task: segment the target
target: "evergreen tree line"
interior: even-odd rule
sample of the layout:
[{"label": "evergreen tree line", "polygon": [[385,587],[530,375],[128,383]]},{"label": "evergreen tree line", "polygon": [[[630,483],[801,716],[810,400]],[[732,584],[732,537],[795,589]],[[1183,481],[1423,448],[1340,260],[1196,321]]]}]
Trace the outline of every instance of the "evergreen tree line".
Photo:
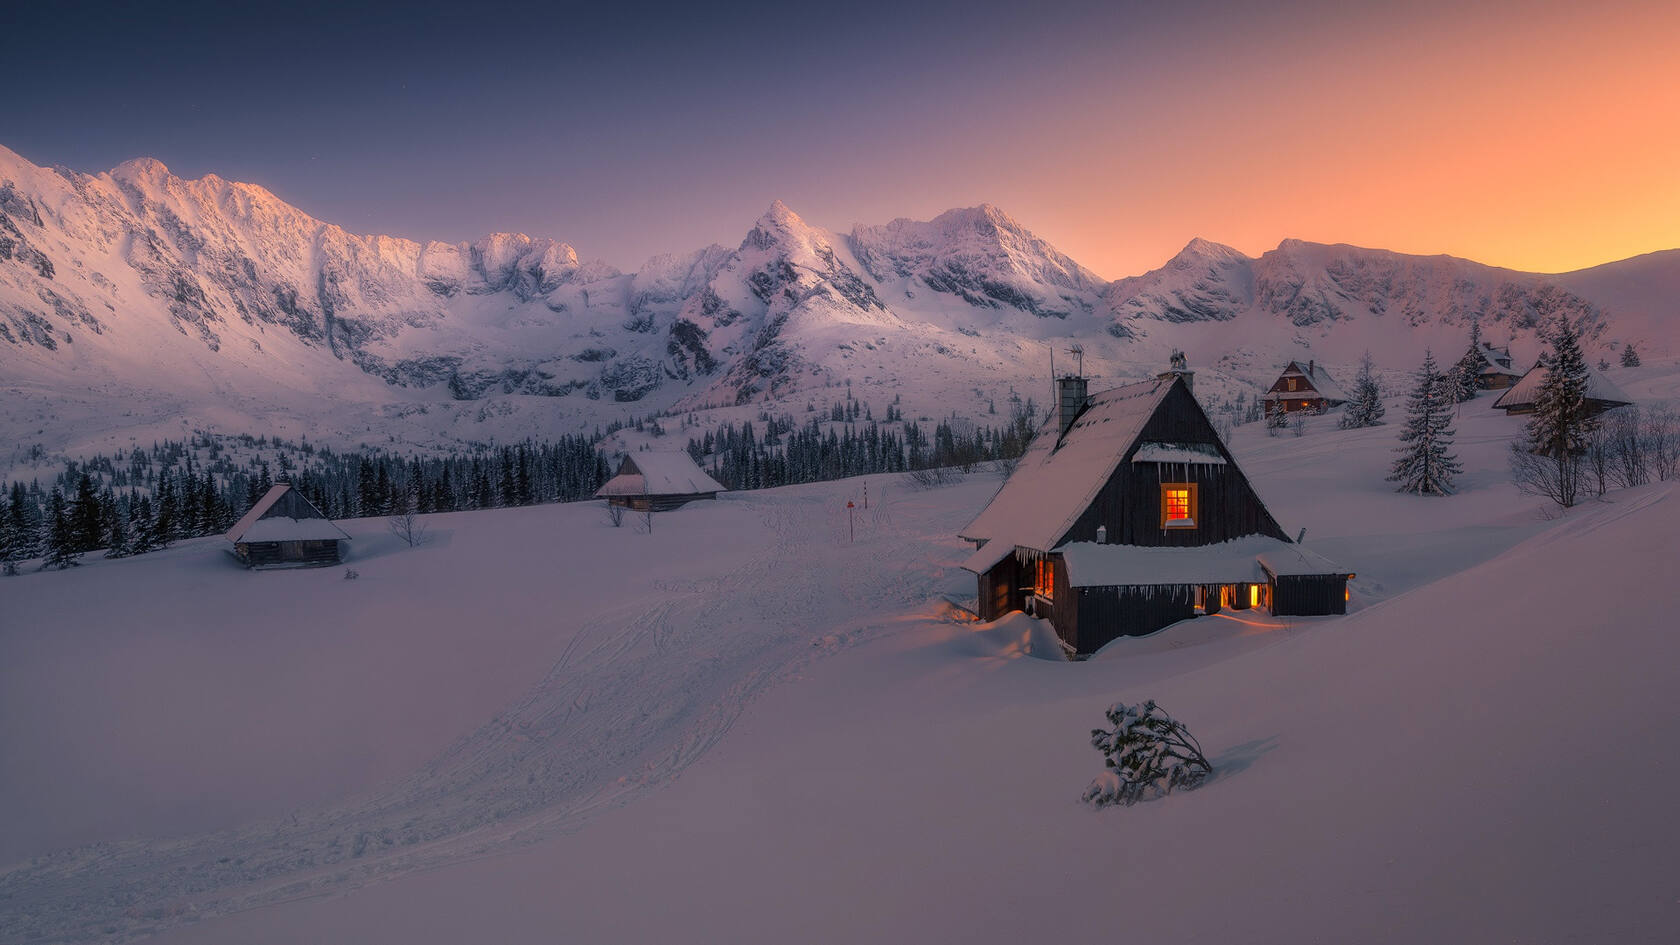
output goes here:
[{"label": "evergreen tree line", "polygon": [[904,422],[898,432],[872,421],[824,431],[815,419],[797,428],[790,417],[771,418],[761,438],[750,421],[738,427],[730,423],[688,442],[688,453],[721,483],[732,489],[757,489],[870,474],[902,472],[938,467],[970,468],[980,462],[1011,459],[1021,455],[1034,434],[1036,407],[1030,400],[1016,408],[1007,425],[975,429],[971,434],[944,420],[936,424],[931,437],[917,421]]},{"label": "evergreen tree line", "polygon": [[[430,457],[402,457],[387,453],[345,453],[241,437],[247,447],[278,450],[275,471],[265,458],[236,465],[219,440],[209,437],[166,443],[82,462],[71,461],[49,486],[16,481],[0,491],[0,562],[12,573],[21,560],[43,557],[46,568],[74,566],[79,555],[101,548],[109,558],[147,552],[179,540],[225,532],[278,481],[287,480],[331,519],[500,507],[582,499],[591,496],[609,475],[607,458],[596,447],[599,437],[579,436]],[[196,459],[201,452],[212,456],[208,464]]]}]

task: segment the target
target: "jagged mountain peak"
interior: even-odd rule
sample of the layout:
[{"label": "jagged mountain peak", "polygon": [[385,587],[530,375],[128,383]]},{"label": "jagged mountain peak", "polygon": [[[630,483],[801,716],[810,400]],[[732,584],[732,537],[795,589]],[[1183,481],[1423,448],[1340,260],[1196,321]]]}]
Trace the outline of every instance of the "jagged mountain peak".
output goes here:
[{"label": "jagged mountain peak", "polygon": [[1230,246],[1195,236],[1169,261],[1169,265],[1183,265],[1198,264],[1208,260],[1217,263],[1233,263],[1247,261],[1251,258]]}]

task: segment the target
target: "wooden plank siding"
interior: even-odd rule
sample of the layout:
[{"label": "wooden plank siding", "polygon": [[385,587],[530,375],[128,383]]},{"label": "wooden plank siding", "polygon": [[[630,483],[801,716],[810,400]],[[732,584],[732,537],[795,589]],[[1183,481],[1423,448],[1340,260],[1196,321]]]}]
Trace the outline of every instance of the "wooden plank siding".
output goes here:
[{"label": "wooden plank siding", "polygon": [[295,541],[239,543],[235,545],[236,554],[249,567],[255,568],[283,566],[295,567],[308,566],[320,567],[334,565],[342,560],[340,541],[331,539]]},{"label": "wooden plank siding", "polygon": [[1152,586],[1087,587],[1077,589],[1077,614],[1071,632],[1063,632],[1061,625],[1057,625],[1058,633],[1081,654],[1089,654],[1121,636],[1137,636],[1152,633],[1172,624],[1195,616],[1195,585],[1156,585]]},{"label": "wooden plank siding", "polygon": [[657,494],[613,496],[606,497],[609,504],[637,511],[646,511],[651,507],[654,512],[670,511],[681,507],[692,501],[716,500],[716,493],[694,493],[690,494]]},{"label": "wooden plank siding", "polygon": [[1271,612],[1278,616],[1340,615],[1346,613],[1346,595],[1347,575],[1314,575],[1310,576],[1277,576],[1271,581]]},{"label": "wooden plank siding", "polygon": [[[1288,540],[1286,535],[1265,507],[1187,388],[1178,383],[1165,397],[1115,471],[1073,526],[1055,544],[1095,540],[1098,526],[1106,526],[1108,543],[1148,546],[1199,546],[1257,534]],[[1216,447],[1227,464],[1222,466],[1164,464],[1169,473],[1158,464],[1130,462],[1140,444],[1145,441],[1206,444]],[[1187,481],[1197,485],[1196,528],[1162,528],[1160,482]]]}]

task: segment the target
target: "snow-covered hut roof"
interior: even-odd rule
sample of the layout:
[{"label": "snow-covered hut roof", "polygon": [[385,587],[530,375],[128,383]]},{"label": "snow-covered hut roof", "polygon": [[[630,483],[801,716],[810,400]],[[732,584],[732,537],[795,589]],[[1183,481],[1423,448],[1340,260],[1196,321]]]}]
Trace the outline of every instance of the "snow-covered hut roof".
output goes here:
[{"label": "snow-covered hut roof", "polygon": [[[1544,366],[1537,365],[1525,374],[1517,383],[1507,390],[1492,404],[1492,408],[1505,409],[1533,406],[1548,373]],[[1631,398],[1610,380],[1589,366],[1586,396],[1588,400],[1596,400],[1608,407],[1632,404]]]},{"label": "snow-covered hut roof", "polygon": [[1154,547],[1086,542],[1068,543],[1054,550],[1062,553],[1071,587],[1086,587],[1209,584],[1266,583],[1269,575],[1345,575],[1351,573],[1324,557],[1285,540],[1264,536],[1250,536],[1220,543],[1190,547]]},{"label": "snow-covered hut roof", "polygon": [[1479,373],[1485,375],[1497,374],[1515,376],[1519,376],[1523,373],[1507,366],[1503,362],[1510,362],[1511,357],[1507,348],[1498,348],[1486,342],[1479,342],[1474,349],[1481,357],[1485,364]]},{"label": "snow-covered hut roof", "polygon": [[[1288,363],[1279,376],[1287,375],[1292,371],[1307,379],[1315,391],[1325,400],[1345,403],[1348,398],[1323,365],[1311,359],[1306,366],[1295,360]],[[1276,400],[1301,399],[1301,392],[1278,392],[1270,391],[1265,394],[1263,399],[1271,401]]]},{"label": "snow-covered hut roof", "polygon": [[976,574],[984,574],[1014,551],[1014,544],[1006,542],[993,540],[988,542],[965,559],[960,567]]},{"label": "snow-covered hut roof", "polygon": [[350,536],[337,526],[299,492],[285,482],[271,487],[226,534],[227,540],[234,543],[250,543],[307,540],[349,540]]},{"label": "snow-covered hut roof", "polygon": [[1059,435],[1059,418],[1052,412],[1021,458],[1015,470],[985,510],[962,531],[961,538],[991,540],[982,553],[998,544],[1046,550],[1067,532],[1105,484],[1177,379],[1168,377],[1129,384],[1095,394],[1065,434]]},{"label": "snow-covered hut roof", "polygon": [[727,490],[703,471],[686,451],[668,452],[639,452],[626,455],[617,474],[596,492],[595,496],[686,495],[722,492]]}]

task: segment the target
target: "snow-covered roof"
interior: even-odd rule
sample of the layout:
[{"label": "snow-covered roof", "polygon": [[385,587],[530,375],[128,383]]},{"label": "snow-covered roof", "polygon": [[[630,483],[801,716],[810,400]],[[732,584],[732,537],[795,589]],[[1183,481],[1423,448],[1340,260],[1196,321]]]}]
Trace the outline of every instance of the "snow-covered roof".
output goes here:
[{"label": "snow-covered roof", "polygon": [[1190,547],[1154,547],[1086,542],[1069,543],[1054,550],[1063,554],[1071,587],[1207,584],[1266,583],[1267,573],[1286,576],[1347,574],[1351,573],[1325,558],[1292,543],[1267,536],[1250,536],[1215,544]]},{"label": "snow-covered roof", "polygon": [[962,562],[961,568],[977,574],[984,574],[1013,552],[1014,544],[992,539]]},{"label": "snow-covered roof", "polygon": [[1065,535],[1107,481],[1172,386],[1174,379],[1141,381],[1095,394],[1064,436],[1059,434],[1059,419],[1053,411],[1030,444],[1013,473],[987,507],[960,533],[963,538],[1045,550]]},{"label": "snow-covered roof", "polygon": [[606,483],[596,492],[596,496],[663,495],[686,495],[727,491],[724,487],[703,471],[685,451],[669,452],[639,452],[627,455],[620,466],[618,474]]},{"label": "snow-covered roof", "polygon": [[1132,463],[1156,462],[1201,465],[1227,465],[1226,460],[1215,445],[1204,443],[1179,443],[1143,442],[1133,456]]},{"label": "snow-covered roof", "polygon": [[[1526,373],[1516,384],[1507,390],[1492,404],[1493,408],[1504,409],[1531,406],[1535,401],[1548,373],[1544,366],[1537,365]],[[1611,406],[1627,405],[1633,402],[1630,397],[1611,381],[1589,366],[1586,399],[1599,401]]]},{"label": "snow-covered roof", "polygon": [[1502,361],[1509,362],[1511,357],[1507,348],[1497,348],[1487,342],[1480,342],[1472,349],[1480,355],[1485,364],[1483,368],[1479,373],[1484,375],[1499,374],[1515,376],[1519,376],[1523,373],[1500,363]]},{"label": "snow-covered roof", "polygon": [[[271,487],[226,534],[227,540],[236,543],[288,541],[299,540],[347,540],[351,537],[334,524],[299,492],[294,492],[288,483],[280,483]],[[288,510],[311,513],[294,519],[283,513]],[[282,508],[276,507],[289,493],[290,497]]]},{"label": "snow-covered roof", "polygon": [[[1326,401],[1344,402],[1348,399],[1340,387],[1328,373],[1324,366],[1311,359],[1305,366],[1297,360],[1289,362],[1280,374],[1280,378],[1292,371],[1307,379],[1315,391]],[[1270,401],[1290,399],[1301,399],[1302,391],[1284,392],[1268,391],[1263,399]]]}]

